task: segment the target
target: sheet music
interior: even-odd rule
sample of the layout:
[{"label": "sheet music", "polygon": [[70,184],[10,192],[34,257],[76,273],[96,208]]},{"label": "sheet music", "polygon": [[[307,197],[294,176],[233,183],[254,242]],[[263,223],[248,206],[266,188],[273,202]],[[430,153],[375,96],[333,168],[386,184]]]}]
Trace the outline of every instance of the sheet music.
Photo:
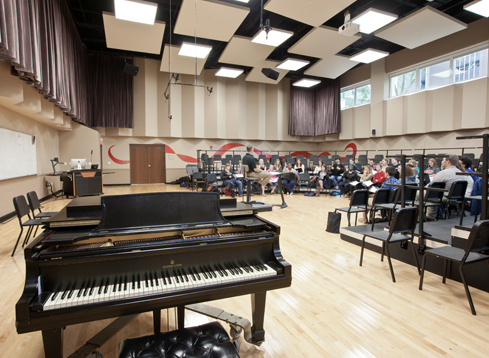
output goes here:
[{"label": "sheet music", "polygon": [[369,190],[369,192],[374,193],[380,189],[374,186],[371,186]]},{"label": "sheet music", "polygon": [[369,187],[373,185],[373,182],[369,180],[370,181],[364,181],[363,184],[367,187]]},{"label": "sheet music", "polygon": [[357,185],[361,183],[357,181],[353,181],[349,183],[351,184],[350,185],[356,186]]},{"label": "sheet music", "polygon": [[245,176],[242,174],[234,174],[235,178],[242,178]]}]

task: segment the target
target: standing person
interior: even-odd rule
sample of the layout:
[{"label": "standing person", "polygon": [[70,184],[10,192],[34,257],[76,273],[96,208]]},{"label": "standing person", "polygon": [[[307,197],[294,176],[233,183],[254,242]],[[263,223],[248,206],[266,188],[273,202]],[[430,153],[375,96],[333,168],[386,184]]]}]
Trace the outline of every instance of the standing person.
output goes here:
[{"label": "standing person", "polygon": [[290,195],[293,195],[294,186],[299,179],[299,177],[296,170],[292,167],[292,163],[287,163],[287,167],[284,171],[284,173],[294,173],[296,179],[291,179],[289,180],[283,179],[282,182],[283,185],[286,193]]},{"label": "standing person", "polygon": [[299,157],[296,161],[294,168],[298,173],[305,173],[305,167],[300,158]]},{"label": "standing person", "polygon": [[224,185],[229,187],[230,191],[234,189],[234,185],[238,187],[238,193],[240,197],[241,197],[243,193],[242,188],[242,182],[236,179],[234,176],[233,170],[231,168],[231,164],[227,163],[221,173],[221,178],[223,181]]},{"label": "standing person", "polygon": [[437,165],[436,159],[434,158],[430,158],[428,161],[428,165],[426,169],[425,168],[425,173],[426,173],[430,175],[434,175],[440,172],[440,168]]},{"label": "standing person", "polygon": [[342,178],[343,172],[344,174],[344,169],[339,158],[336,158],[334,163],[332,167],[332,175],[330,178],[335,186],[336,189],[338,189],[338,185]]},{"label": "standing person", "polygon": [[253,155],[253,148],[250,144],[246,148],[248,153],[243,157],[242,162],[243,164],[248,166],[248,171],[247,175],[250,177],[254,177],[258,178],[257,182],[261,185],[262,189],[262,195],[265,196],[265,191],[266,185],[270,182],[271,174],[263,170],[259,169],[255,159]]},{"label": "standing person", "polygon": [[386,179],[385,174],[386,174],[382,169],[382,167],[380,163],[377,163],[376,166],[376,172],[373,177],[372,182],[375,184],[372,184],[376,187],[381,187],[381,186],[384,182]]}]

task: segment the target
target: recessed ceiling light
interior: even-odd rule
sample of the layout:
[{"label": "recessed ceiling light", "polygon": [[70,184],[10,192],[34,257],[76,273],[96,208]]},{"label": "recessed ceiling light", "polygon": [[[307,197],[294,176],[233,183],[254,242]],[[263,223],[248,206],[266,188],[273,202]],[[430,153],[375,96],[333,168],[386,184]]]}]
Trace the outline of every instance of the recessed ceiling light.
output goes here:
[{"label": "recessed ceiling light", "polygon": [[369,34],[374,31],[378,29],[383,27],[398,18],[398,16],[393,14],[372,8],[370,8],[361,14],[352,19],[352,23],[358,24],[360,27],[359,31],[363,33]]},{"label": "recessed ceiling light", "polygon": [[318,80],[303,79],[293,83],[293,86],[304,87],[311,87],[316,85],[320,83],[322,81]]},{"label": "recessed ceiling light", "polygon": [[215,75],[218,76],[231,78],[235,78],[239,76],[239,75],[243,73],[243,70],[241,69],[235,69],[231,68],[221,67]]},{"label": "recessed ceiling light", "polygon": [[211,46],[201,45],[197,45],[190,43],[186,43],[184,42],[181,47],[178,54],[184,56],[192,57],[203,58],[207,57],[212,48]]},{"label": "recessed ceiling light", "polygon": [[263,28],[253,37],[252,42],[276,47],[280,45],[294,34],[293,32],[283,30],[273,29],[270,30],[267,36],[265,29]]},{"label": "recessed ceiling light", "polygon": [[357,53],[357,54],[350,57],[349,60],[366,63],[370,63],[379,59],[385,57],[389,55],[389,53],[383,51],[371,49],[370,48]]},{"label": "recessed ceiling light", "polygon": [[289,58],[284,61],[275,67],[277,68],[287,70],[295,71],[309,64],[311,62],[307,61],[294,59]]},{"label": "recessed ceiling light", "polygon": [[465,5],[464,4],[464,9],[475,13],[480,15],[484,17],[489,17],[489,0],[477,0]]},{"label": "recessed ceiling light", "polygon": [[144,1],[136,0],[114,0],[115,12],[115,16],[117,19],[148,24],[153,25],[155,21],[156,13],[158,5],[157,4]]}]

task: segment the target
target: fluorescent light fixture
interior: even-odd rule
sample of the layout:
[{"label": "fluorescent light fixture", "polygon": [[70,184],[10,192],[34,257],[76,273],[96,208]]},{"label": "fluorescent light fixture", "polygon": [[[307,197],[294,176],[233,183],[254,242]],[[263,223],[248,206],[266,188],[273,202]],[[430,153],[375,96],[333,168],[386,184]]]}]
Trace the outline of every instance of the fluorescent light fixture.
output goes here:
[{"label": "fluorescent light fixture", "polygon": [[156,3],[152,3],[144,1],[136,0],[114,0],[115,12],[115,16],[117,19],[148,24],[153,25],[155,21],[156,13],[158,5]]},{"label": "fluorescent light fixture", "polygon": [[231,68],[221,67],[216,74],[216,76],[226,77],[231,78],[235,78],[239,76],[239,75],[243,73],[243,70],[241,69],[235,69]]},{"label": "fluorescent light fixture", "polygon": [[235,0],[239,2],[247,3],[250,1],[248,0]]},{"label": "fluorescent light fixture", "polygon": [[287,70],[295,71],[309,64],[311,62],[307,61],[289,58],[284,61],[275,67],[280,69]]},{"label": "fluorescent light fixture", "polygon": [[378,29],[383,27],[398,18],[398,16],[393,14],[372,8],[370,8],[361,14],[352,19],[352,23],[358,24],[360,27],[359,31],[363,33],[369,34]]},{"label": "fluorescent light fixture", "polygon": [[370,63],[384,57],[388,56],[389,54],[388,52],[372,49],[368,49],[364,50],[350,57],[349,60],[365,63]]},{"label": "fluorescent light fixture", "polygon": [[484,17],[489,17],[489,0],[477,0],[465,5],[464,4],[464,9],[475,13],[480,15]]},{"label": "fluorescent light fixture", "polygon": [[293,83],[293,86],[304,87],[311,87],[316,85],[320,83],[321,81],[319,80],[303,79]]},{"label": "fluorescent light fixture", "polygon": [[188,43],[184,42],[181,47],[178,54],[182,56],[194,57],[201,58],[206,58],[211,50],[212,48],[211,46],[201,45],[197,45],[190,43]]},{"label": "fluorescent light fixture", "polygon": [[252,38],[251,42],[267,45],[276,47],[280,45],[294,34],[293,32],[282,30],[274,29],[270,29],[267,37],[264,27]]}]

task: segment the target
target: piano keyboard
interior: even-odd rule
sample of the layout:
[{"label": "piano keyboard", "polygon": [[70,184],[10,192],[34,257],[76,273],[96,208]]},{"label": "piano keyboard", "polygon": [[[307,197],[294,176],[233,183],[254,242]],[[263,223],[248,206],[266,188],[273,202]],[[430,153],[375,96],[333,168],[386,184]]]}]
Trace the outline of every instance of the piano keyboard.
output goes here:
[{"label": "piano keyboard", "polygon": [[199,269],[193,268],[177,268],[169,270],[163,270],[159,275],[155,272],[148,272],[143,275],[139,274],[131,275],[122,275],[112,280],[108,278],[84,283],[81,287],[66,287],[50,294],[43,306],[44,311],[84,305],[89,304],[114,301],[119,299],[134,298],[195,288],[211,285],[216,285],[270,277],[277,275],[277,269],[273,263],[266,264],[244,265],[240,266],[228,265],[226,269],[219,265],[207,265],[199,266]]}]

